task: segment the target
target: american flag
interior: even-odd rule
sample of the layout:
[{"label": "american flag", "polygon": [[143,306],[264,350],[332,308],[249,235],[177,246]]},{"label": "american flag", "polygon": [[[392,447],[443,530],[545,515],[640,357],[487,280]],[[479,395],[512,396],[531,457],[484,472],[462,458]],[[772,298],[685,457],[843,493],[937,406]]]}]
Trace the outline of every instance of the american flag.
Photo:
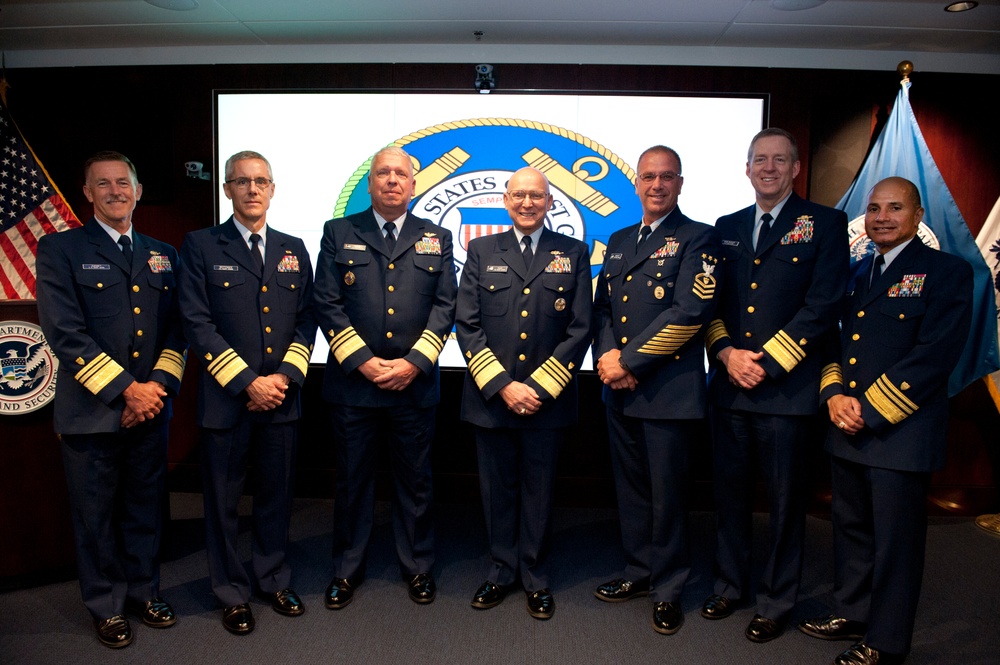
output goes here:
[{"label": "american flag", "polygon": [[35,299],[35,259],[38,238],[44,235],[82,226],[16,127],[7,110],[5,100],[0,96],[0,220],[0,300]]}]

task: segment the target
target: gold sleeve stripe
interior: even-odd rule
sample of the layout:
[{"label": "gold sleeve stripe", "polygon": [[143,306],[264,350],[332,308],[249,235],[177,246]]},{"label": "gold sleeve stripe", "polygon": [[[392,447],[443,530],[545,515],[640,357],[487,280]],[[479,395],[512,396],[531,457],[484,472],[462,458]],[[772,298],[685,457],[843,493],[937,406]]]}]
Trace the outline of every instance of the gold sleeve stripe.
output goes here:
[{"label": "gold sleeve stripe", "polygon": [[224,351],[213,361],[207,366],[207,370],[216,380],[220,385],[224,387],[241,372],[248,367],[247,363],[231,348]]},{"label": "gold sleeve stripe", "polygon": [[639,349],[638,353],[654,355],[668,355],[674,353],[697,333],[701,326],[701,324],[688,326],[669,325],[657,333]]},{"label": "gold sleeve stripe", "polygon": [[763,349],[777,361],[786,372],[790,372],[794,367],[806,357],[805,351],[786,333],[781,329],[769,340],[764,344]]},{"label": "gold sleeve stripe", "polygon": [[720,319],[715,319],[708,325],[706,336],[706,348],[711,348],[714,344],[723,339],[730,337],[722,320]]},{"label": "gold sleeve stripe", "polygon": [[865,391],[865,396],[872,405],[889,423],[894,424],[898,423],[918,410],[918,405],[908,398],[883,374]]},{"label": "gold sleeve stripe", "polygon": [[310,349],[303,344],[295,342],[291,345],[283,358],[282,362],[286,362],[292,365],[302,373],[303,377],[307,374],[310,355]]},{"label": "gold sleeve stripe", "polygon": [[444,343],[441,338],[429,330],[425,329],[416,343],[414,344],[413,349],[428,358],[431,363],[435,363],[443,347]]},{"label": "gold sleeve stripe", "polygon": [[837,363],[832,363],[825,366],[821,371],[820,392],[833,385],[843,385],[843,375],[841,366]]},{"label": "gold sleeve stripe", "polygon": [[555,357],[550,357],[530,375],[534,380],[554,398],[557,398],[559,395],[572,379],[572,375]]},{"label": "gold sleeve stripe", "polygon": [[75,374],[75,379],[95,396],[122,373],[125,369],[103,352],[101,353]]},{"label": "gold sleeve stripe", "polygon": [[696,275],[693,285],[692,291],[696,297],[702,300],[711,300],[715,293],[716,279],[713,275],[704,272]]},{"label": "gold sleeve stripe", "polygon": [[489,348],[485,348],[475,355],[468,363],[469,369],[480,391],[494,378],[505,371],[503,367]]},{"label": "gold sleeve stripe", "polygon": [[331,338],[330,347],[338,363],[342,363],[351,355],[364,347],[365,343],[352,326],[350,326]]},{"label": "gold sleeve stripe", "polygon": [[181,353],[174,350],[164,348],[152,370],[162,370],[179,381],[182,377],[186,362],[186,353]]}]

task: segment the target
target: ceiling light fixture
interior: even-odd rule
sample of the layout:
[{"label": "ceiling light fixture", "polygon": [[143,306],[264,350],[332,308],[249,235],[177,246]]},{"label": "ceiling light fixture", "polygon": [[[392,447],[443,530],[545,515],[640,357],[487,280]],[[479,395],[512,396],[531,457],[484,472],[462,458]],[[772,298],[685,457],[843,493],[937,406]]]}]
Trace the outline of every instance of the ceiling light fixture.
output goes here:
[{"label": "ceiling light fixture", "polygon": [[955,13],[968,11],[977,7],[979,3],[975,1],[964,1],[960,2],[954,2],[948,5],[944,9],[945,11]]}]

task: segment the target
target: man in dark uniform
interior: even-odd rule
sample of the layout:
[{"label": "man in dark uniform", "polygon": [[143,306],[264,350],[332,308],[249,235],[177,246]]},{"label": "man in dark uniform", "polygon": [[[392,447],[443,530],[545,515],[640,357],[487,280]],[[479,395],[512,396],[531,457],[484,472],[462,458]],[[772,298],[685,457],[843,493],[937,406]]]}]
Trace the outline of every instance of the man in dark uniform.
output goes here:
[{"label": "man in dark uniform", "polygon": [[475,425],[480,484],[492,562],[486,579],[473,596],[472,606],[483,610],[498,605],[518,580],[526,591],[528,612],[537,619],[550,619],[556,607],[550,588],[547,558],[550,546],[552,489],[558,452],[568,426],[577,420],[576,373],[590,343],[591,287],[588,245],[545,228],[546,214],[553,202],[546,177],[534,168],[523,168],[511,176],[504,194],[505,207],[513,222],[513,229],[470,242],[457,301],[457,338],[469,365],[462,400],[462,419]]},{"label": "man in dark uniform", "polygon": [[305,607],[291,586],[291,571],[286,555],[301,392],[317,327],[312,312],[312,268],[303,241],[268,227],[265,217],[275,190],[271,166],[261,154],[244,150],[226,161],[224,192],[233,204],[233,216],[222,225],[189,233],[182,246],[181,303],[186,334],[203,367],[199,385],[199,419],[208,563],[213,592],[224,607],[223,626],[238,636],[254,630],[255,622],[249,602],[253,585],[238,551],[238,503],[243,493],[247,461],[251,461],[254,477],[252,567],[258,591],[269,600],[274,611],[286,616],[300,616]]},{"label": "man in dark uniform", "polygon": [[832,513],[834,532],[836,614],[802,622],[800,630],[820,639],[850,639],[858,642],[835,659],[836,665],[891,665],[902,662],[909,653],[923,572],[927,522],[926,502],[931,473],[944,468],[948,414],[947,382],[970,332],[973,285],[973,270],[964,259],[929,248],[915,237],[923,215],[918,188],[904,178],[886,178],[871,189],[865,216],[865,232],[878,250],[853,266],[838,348],[824,368],[820,396],[826,403],[831,423],[825,445],[832,457]]},{"label": "man in dark uniform", "polygon": [[39,316],[45,337],[60,362],[54,413],[55,431],[60,434],[75,535],[76,555],[83,601],[92,615],[100,643],[113,648],[128,646],[134,637],[125,613],[127,605],[150,627],[165,628],[177,622],[171,606],[160,598],[159,555],[167,457],[170,398],[178,391],[187,353],[178,318],[175,274],[178,264],[175,248],[134,231],[131,217],[142,192],[134,165],[121,153],[103,151],[86,161],[84,193],[94,207],[94,217],[81,228],[41,237],[37,253],[37,292]]},{"label": "man in dark uniform", "polygon": [[686,500],[690,444],[697,439],[706,410],[704,335],[715,305],[718,234],[711,226],[689,220],[676,205],[683,181],[680,156],[670,148],[655,145],[640,156],[635,187],[644,213],[640,224],[622,229],[611,235],[598,281],[594,304],[596,368],[603,383],[626,566],[622,575],[599,586],[594,594],[601,600],[614,603],[649,594],[653,601],[653,628],[661,634],[674,634],[684,621],[679,600],[690,570]]},{"label": "man in dark uniform", "polygon": [[422,605],[434,600],[431,450],[439,391],[438,357],[453,326],[456,290],[450,231],[408,213],[415,183],[411,158],[400,148],[389,146],[374,155],[367,183],[373,205],[366,211],[326,222],[317,266],[316,307],[320,327],[330,346],[322,397],[331,404],[337,474],[334,511],[333,578],[324,595],[328,609],[341,609],[350,603],[364,575],[367,550],[374,520],[374,473],[380,440],[388,443],[394,486],[393,527],[400,566],[411,600]]},{"label": "man in dark uniform", "polygon": [[711,363],[710,394],[712,405],[714,480],[717,527],[716,583],[701,612],[706,619],[720,619],[730,616],[739,602],[749,600],[755,472],[759,472],[767,486],[770,512],[769,552],[757,592],[756,613],[744,633],[751,642],[766,642],[779,636],[796,601],[802,564],[808,449],[814,433],[823,341],[835,326],[838,303],[844,292],[849,265],[846,214],[802,199],[793,192],[793,181],[800,168],[795,138],[783,129],[771,128],[759,132],[750,143],[746,172],[756,193],[756,204],[719,219],[716,226],[722,237],[722,286],[717,317],[710,326],[706,342]]}]

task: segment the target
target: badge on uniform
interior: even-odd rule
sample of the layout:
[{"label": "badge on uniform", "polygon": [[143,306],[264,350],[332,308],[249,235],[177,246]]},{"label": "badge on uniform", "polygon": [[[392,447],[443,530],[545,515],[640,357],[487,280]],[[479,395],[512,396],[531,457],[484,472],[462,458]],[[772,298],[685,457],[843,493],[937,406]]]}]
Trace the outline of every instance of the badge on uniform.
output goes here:
[{"label": "badge on uniform", "polygon": [[82,264],[82,270],[111,270],[111,264]]},{"label": "badge on uniform", "polygon": [[607,257],[609,261],[610,260],[620,260],[624,257],[622,253],[612,253],[611,255]]},{"label": "badge on uniform", "polygon": [[732,240],[722,239],[722,246],[738,247],[741,243],[737,240]]},{"label": "badge on uniform", "polygon": [[434,233],[427,232],[415,245],[415,250],[417,254],[424,255],[442,255],[442,252],[440,240]]},{"label": "badge on uniform", "polygon": [[151,255],[147,262],[152,273],[165,273],[172,272],[172,266],[169,257],[158,253],[151,253]]},{"label": "badge on uniform", "polygon": [[363,244],[354,244],[346,243],[343,245],[343,249],[347,250],[360,251],[366,251],[367,247]]},{"label": "badge on uniform", "polygon": [[567,303],[565,299],[560,297],[560,298],[556,299],[554,303],[554,308],[557,312],[561,312],[565,310]]},{"label": "badge on uniform", "polygon": [[285,254],[276,268],[278,272],[287,273],[299,273],[300,271],[299,262],[297,256],[293,254]]},{"label": "badge on uniform", "polygon": [[[553,254],[553,258],[545,268],[545,273],[572,273],[572,268],[571,259],[557,250],[553,250],[551,253]],[[557,307],[558,312],[562,310]],[[565,306],[565,302],[563,300],[563,306]]]},{"label": "badge on uniform", "polygon": [[675,240],[670,240],[648,257],[651,259],[670,258],[675,257],[679,249],[679,242]]},{"label": "badge on uniform", "polygon": [[926,274],[907,274],[902,277],[900,282],[891,286],[887,292],[888,297],[920,297]]},{"label": "badge on uniform", "polygon": [[808,215],[802,215],[796,219],[792,230],[783,236],[780,241],[780,245],[811,243],[813,239],[814,223],[812,216]]},{"label": "badge on uniform", "polygon": [[355,276],[352,271],[348,271],[344,276],[344,281],[347,286],[352,286],[355,282]]},{"label": "badge on uniform", "polygon": [[506,273],[508,270],[508,266],[504,265],[487,265],[487,273]]},{"label": "badge on uniform", "polygon": [[218,271],[235,272],[239,270],[239,267],[235,265],[222,265],[215,264],[213,267],[213,271]]},{"label": "badge on uniform", "polygon": [[715,257],[706,254],[702,254],[703,271],[695,276],[692,291],[700,300],[710,300],[714,295],[716,284],[716,279],[714,276],[714,271],[718,261]]},{"label": "badge on uniform", "polygon": [[654,289],[654,297],[658,300],[663,299],[665,295],[665,288],[661,285],[657,285]]}]

